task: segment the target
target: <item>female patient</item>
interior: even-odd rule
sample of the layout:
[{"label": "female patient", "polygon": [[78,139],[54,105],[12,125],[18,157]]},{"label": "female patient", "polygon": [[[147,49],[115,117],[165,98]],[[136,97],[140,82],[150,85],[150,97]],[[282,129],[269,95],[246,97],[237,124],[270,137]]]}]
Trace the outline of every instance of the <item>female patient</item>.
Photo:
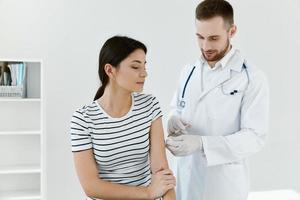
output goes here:
[{"label": "female patient", "polygon": [[161,116],[162,116],[158,101],[154,96],[141,93],[144,85],[147,74],[145,66],[146,62],[146,55],[147,49],[143,43],[127,37],[116,36],[107,40],[100,51],[98,72],[102,85],[98,90],[93,102],[77,110],[73,115],[71,122],[71,130],[72,148],[76,170],[81,184],[85,192],[89,199],[128,199],[132,200],[137,199],[156,199],[162,197],[165,199],[175,199],[175,178],[169,169],[166,157]]}]

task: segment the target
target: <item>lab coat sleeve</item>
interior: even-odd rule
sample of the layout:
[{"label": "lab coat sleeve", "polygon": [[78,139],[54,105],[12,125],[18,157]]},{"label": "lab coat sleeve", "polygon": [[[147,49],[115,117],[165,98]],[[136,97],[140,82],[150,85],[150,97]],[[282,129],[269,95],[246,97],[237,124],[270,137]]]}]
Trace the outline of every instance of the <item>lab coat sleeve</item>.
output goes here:
[{"label": "lab coat sleeve", "polygon": [[211,166],[235,162],[242,160],[261,150],[264,145],[266,137],[266,133],[268,128],[269,102],[269,89],[266,78],[261,71],[257,71],[250,76],[250,71],[249,76],[250,82],[242,100],[241,111],[240,131],[224,136],[202,136],[203,148],[207,161],[207,165]]}]

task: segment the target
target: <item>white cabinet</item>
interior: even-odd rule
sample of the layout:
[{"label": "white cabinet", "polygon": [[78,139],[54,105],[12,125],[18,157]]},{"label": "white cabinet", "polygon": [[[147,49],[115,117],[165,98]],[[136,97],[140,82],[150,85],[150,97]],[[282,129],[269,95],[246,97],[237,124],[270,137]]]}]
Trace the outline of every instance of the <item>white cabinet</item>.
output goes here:
[{"label": "white cabinet", "polygon": [[[26,65],[26,90],[27,96],[24,98],[13,98],[1,97],[0,100],[0,200],[42,200],[44,195],[45,171],[44,161],[45,159],[44,145],[43,112],[42,66],[40,61],[23,61]],[[0,64],[3,64],[5,60],[1,60]]]}]

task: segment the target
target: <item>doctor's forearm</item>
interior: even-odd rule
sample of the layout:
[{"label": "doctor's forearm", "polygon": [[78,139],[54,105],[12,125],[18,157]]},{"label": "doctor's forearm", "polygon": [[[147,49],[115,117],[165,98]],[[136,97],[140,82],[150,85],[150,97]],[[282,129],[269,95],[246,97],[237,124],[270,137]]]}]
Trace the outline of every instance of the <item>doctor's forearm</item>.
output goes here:
[{"label": "doctor's forearm", "polygon": [[232,162],[239,161],[261,150],[264,145],[265,141],[265,134],[261,133],[257,133],[252,130],[248,129],[242,129],[242,130],[227,136],[202,136],[203,146],[204,152],[209,166],[221,164],[231,163]]},{"label": "doctor's forearm", "polygon": [[251,129],[243,129],[233,134],[226,136],[225,137],[231,147],[231,148],[236,155],[236,156],[241,157],[241,158],[250,156],[255,153],[261,150],[265,144],[266,134],[261,132],[255,131]]}]

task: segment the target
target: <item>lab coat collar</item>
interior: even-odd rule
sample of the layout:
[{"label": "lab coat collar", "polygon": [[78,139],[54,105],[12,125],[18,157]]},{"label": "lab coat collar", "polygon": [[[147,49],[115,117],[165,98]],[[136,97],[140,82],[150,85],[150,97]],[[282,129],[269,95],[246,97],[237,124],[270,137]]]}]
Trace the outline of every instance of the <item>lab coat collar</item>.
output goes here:
[{"label": "lab coat collar", "polygon": [[231,44],[231,48],[227,54],[219,61],[215,64],[215,67],[221,66],[223,70],[225,67],[226,67],[229,61],[234,55],[236,51],[236,48],[232,45]]},{"label": "lab coat collar", "polygon": [[243,67],[243,64],[245,61],[244,57],[241,55],[240,51],[236,49],[233,56],[229,59],[226,65],[226,66],[230,67],[230,69],[237,72],[241,72]]},{"label": "lab coat collar", "polygon": [[[228,67],[232,70],[236,71],[237,72],[241,72],[244,60],[244,59],[241,55],[240,51],[237,49],[232,45],[230,51],[219,61],[215,64],[215,69],[221,66],[223,70],[224,69]],[[206,62],[207,62],[203,56],[202,54],[199,60],[200,64],[202,65]]]},{"label": "lab coat collar", "polygon": [[[202,92],[199,98],[200,101],[203,97],[204,97],[211,91],[215,88],[227,81],[231,78],[231,71],[241,72],[243,65],[244,59],[241,55],[239,51],[236,49],[232,48],[224,58],[219,61],[220,62],[222,66],[222,70],[220,74],[218,75],[219,77],[215,84],[212,85]],[[202,62],[202,67],[204,63],[204,62],[200,60],[200,65]],[[221,66],[217,66],[215,67],[219,67]]]}]

